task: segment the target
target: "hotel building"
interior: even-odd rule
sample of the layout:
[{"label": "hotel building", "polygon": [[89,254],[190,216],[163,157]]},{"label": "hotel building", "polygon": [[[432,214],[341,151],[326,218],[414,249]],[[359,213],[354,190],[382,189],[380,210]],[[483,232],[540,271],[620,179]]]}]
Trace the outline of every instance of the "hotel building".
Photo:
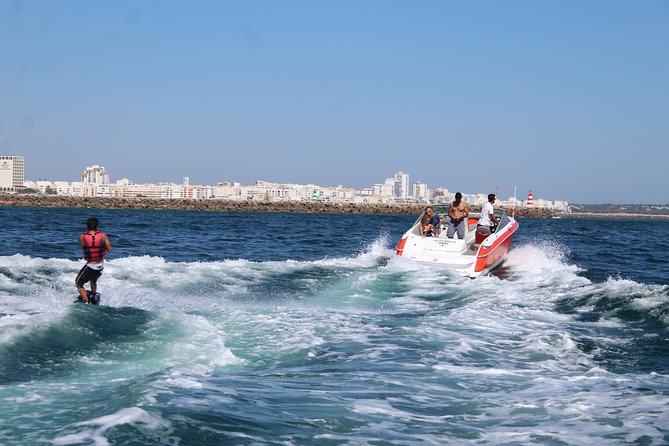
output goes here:
[{"label": "hotel building", "polygon": [[25,174],[24,169],[25,162],[24,161],[24,157],[7,155],[0,155],[0,191],[5,192],[13,192],[24,187]]}]

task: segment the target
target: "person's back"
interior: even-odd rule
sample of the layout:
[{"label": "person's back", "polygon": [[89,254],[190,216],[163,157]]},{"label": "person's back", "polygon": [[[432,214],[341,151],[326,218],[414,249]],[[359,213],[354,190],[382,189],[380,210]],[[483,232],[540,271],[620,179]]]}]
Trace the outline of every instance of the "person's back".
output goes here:
[{"label": "person's back", "polygon": [[[102,275],[104,258],[107,252],[111,252],[112,248],[111,244],[106,234],[98,229],[99,222],[96,218],[92,217],[87,220],[87,231],[79,235],[79,244],[83,251],[84,259],[86,263],[79,272],[75,280],[75,284],[79,293],[80,301],[87,303],[97,303],[94,298],[94,301],[89,300],[89,296],[99,296],[97,293],[97,280]],[[90,293],[86,291],[84,284],[90,282]]]},{"label": "person's back", "polygon": [[85,233],[81,234],[81,246],[84,252],[84,259],[90,263],[101,263],[107,250],[106,249],[105,242],[100,231],[96,229],[97,230],[90,230]]}]

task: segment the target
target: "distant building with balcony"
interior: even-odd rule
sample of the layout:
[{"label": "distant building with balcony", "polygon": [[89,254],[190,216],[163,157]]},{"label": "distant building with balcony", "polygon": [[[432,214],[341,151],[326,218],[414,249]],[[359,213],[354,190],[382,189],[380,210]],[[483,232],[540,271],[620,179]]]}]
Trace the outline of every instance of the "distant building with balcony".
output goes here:
[{"label": "distant building with balcony", "polygon": [[86,184],[105,185],[109,184],[109,176],[104,167],[97,165],[93,165],[95,166],[87,167],[81,175],[81,179],[82,183]]},{"label": "distant building with balcony", "polygon": [[0,191],[5,192],[15,192],[16,190],[24,188],[25,175],[24,168],[25,164],[24,157],[20,156],[6,155],[0,155]]},{"label": "distant building with balcony", "polygon": [[429,190],[427,184],[419,181],[413,184],[412,191],[412,196],[415,201],[428,203],[430,198],[429,195]]},{"label": "distant building with balcony", "polygon": [[397,171],[394,176],[394,187],[395,197],[401,200],[403,200],[409,197],[409,175],[401,171]]},{"label": "distant building with balcony", "polygon": [[437,188],[434,192],[432,196],[432,202],[435,204],[443,204],[452,202],[451,194],[447,188]]},{"label": "distant building with balcony", "polygon": [[90,167],[86,167],[85,171],[81,175],[81,181],[82,185],[81,190],[81,196],[90,197],[107,197],[111,196],[111,192],[108,186],[109,184],[109,176],[103,166],[95,165]]}]

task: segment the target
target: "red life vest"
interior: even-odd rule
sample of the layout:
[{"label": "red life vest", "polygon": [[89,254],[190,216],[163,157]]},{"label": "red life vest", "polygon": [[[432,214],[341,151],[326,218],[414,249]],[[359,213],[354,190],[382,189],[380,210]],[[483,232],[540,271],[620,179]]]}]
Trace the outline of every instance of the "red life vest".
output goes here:
[{"label": "red life vest", "polygon": [[102,235],[103,233],[97,230],[94,234],[84,233],[82,238],[83,243],[84,259],[88,262],[97,263],[103,261],[103,256],[107,253]]}]

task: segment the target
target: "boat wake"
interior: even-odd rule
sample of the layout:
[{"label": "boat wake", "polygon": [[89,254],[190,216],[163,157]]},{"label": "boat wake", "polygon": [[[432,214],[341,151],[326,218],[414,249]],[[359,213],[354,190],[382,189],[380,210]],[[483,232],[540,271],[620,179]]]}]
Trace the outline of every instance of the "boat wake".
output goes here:
[{"label": "boat wake", "polygon": [[[646,285],[623,279],[611,277],[603,283],[594,283],[582,276],[583,269],[568,262],[568,251],[561,245],[548,242],[529,243],[511,250],[504,264],[492,275],[465,280],[445,268],[421,265],[396,256],[387,235],[382,235],[353,256],[306,261],[269,261],[261,262],[239,259],[205,262],[167,262],[162,257],[135,256],[109,260],[99,284],[104,306],[185,312],[208,311],[246,305],[259,306],[284,305],[349,309],[353,311],[377,310],[391,307],[399,302],[447,299],[453,294],[471,299],[486,298],[491,295],[504,296],[507,300],[514,296],[530,305],[568,307],[590,307],[604,296],[621,300],[617,307],[651,311],[666,323],[663,302],[667,296],[667,286]],[[63,259],[45,259],[15,255],[0,257],[0,314],[34,314],[68,309],[76,294],[72,281],[82,263]]]},{"label": "boat wake", "polygon": [[[525,442],[555,423],[572,426],[556,436],[556,442],[581,444],[588,438],[606,436],[607,425],[588,421],[603,413],[625,426],[626,439],[634,439],[661,421],[644,415],[667,404],[661,392],[666,380],[655,371],[669,369],[666,338],[669,288],[613,277],[597,284],[583,276],[583,269],[569,263],[569,253],[558,244],[532,242],[514,248],[497,274],[468,279],[441,267],[421,265],[396,255],[388,236],[381,236],[353,255],[309,261],[253,261],[242,259],[202,262],[170,262],[155,256],[133,256],[109,260],[100,282],[102,306],[75,305],[73,281],[81,263],[65,259],[43,259],[20,255],[0,257],[0,383],[8,385],[0,397],[17,404],[5,405],[6,416],[16,419],[32,416],[46,403],[55,414],[62,408],[87,407],[88,418],[71,409],[55,421],[60,428],[45,434],[56,444],[106,441],[121,437],[128,424],[144,439],[168,443],[176,425],[208,420],[208,427],[221,438],[241,424],[248,435],[264,435],[244,419],[276,420],[277,415],[284,426],[300,423],[300,429],[287,429],[283,434],[297,444],[320,433],[323,425],[304,423],[309,417],[300,408],[308,406],[325,420],[332,406],[343,412],[338,418],[364,424],[374,439],[388,434],[380,419],[392,418],[396,430],[409,432],[421,425],[430,443],[464,428],[480,442],[496,444],[503,435],[514,435],[514,441]],[[507,422],[524,423],[533,434],[524,437],[505,428]],[[38,433],[17,428],[8,438],[26,438],[39,443]],[[579,404],[586,399],[592,402],[592,386],[598,389],[594,406]],[[12,389],[28,387],[19,399],[11,396]],[[631,387],[646,389],[641,397],[628,394]],[[354,442],[355,432],[342,435]],[[431,416],[423,414],[427,403]]]}]

